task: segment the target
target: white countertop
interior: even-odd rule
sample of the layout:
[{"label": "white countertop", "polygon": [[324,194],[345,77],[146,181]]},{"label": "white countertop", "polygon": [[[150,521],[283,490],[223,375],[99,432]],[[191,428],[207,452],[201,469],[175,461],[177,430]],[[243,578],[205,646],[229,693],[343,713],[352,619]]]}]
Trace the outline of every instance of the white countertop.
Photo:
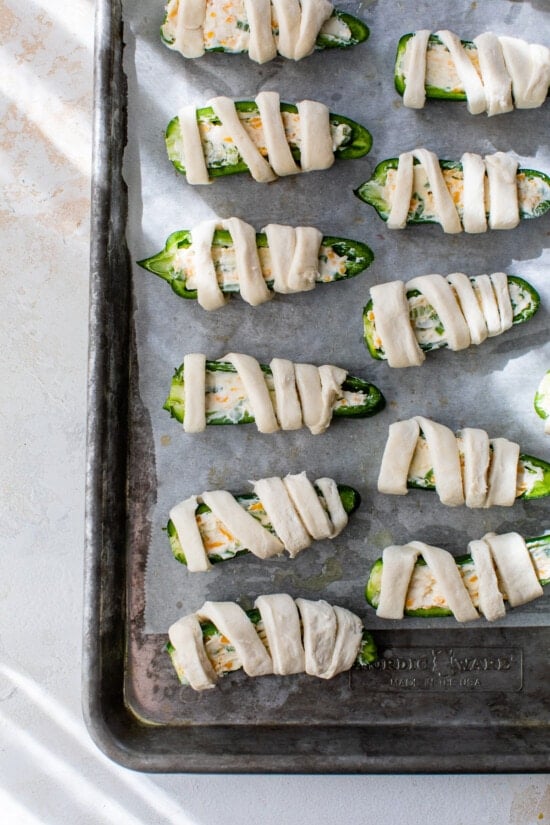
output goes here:
[{"label": "white countertop", "polygon": [[0,284],[4,320],[0,328],[2,452],[0,466],[3,575],[0,579],[0,824],[94,825],[102,823],[157,825],[162,823],[210,825],[218,821],[272,823],[375,823],[379,825],[414,822],[454,825],[527,825],[550,821],[550,785],[548,775],[341,777],[140,775],[113,764],[92,744],[82,720],[80,698],[86,386],[89,216],[92,97],[93,3],[89,0],[4,0],[0,1],[2,121],[0,146],[3,156],[4,199],[0,208],[2,272]]}]

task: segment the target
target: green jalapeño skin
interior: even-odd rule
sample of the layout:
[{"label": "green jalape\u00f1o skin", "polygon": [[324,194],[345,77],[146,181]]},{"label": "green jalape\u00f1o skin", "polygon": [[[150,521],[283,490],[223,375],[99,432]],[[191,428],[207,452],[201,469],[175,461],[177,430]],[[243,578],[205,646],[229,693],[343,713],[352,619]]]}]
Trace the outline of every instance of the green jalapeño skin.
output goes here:
[{"label": "green jalape\u00f1o skin", "polygon": [[[211,621],[202,621],[200,626],[205,647],[213,645],[216,651],[217,666],[216,670],[219,676],[223,676],[233,671],[240,670],[242,666],[236,657],[234,648],[228,640],[223,636]],[[378,659],[378,653],[377,646],[370,632],[364,628],[359,650],[352,668],[361,668],[369,666]],[[169,641],[165,646],[165,650],[170,657],[178,678],[182,685],[189,685],[185,674],[178,662],[175,649]],[[261,616],[259,610],[253,609],[245,612],[253,625],[258,626],[261,622]]]},{"label": "green jalape\u00f1o skin", "polygon": [[[544,216],[550,209],[550,177],[541,171],[521,168],[517,170],[519,215],[521,219],[530,219]],[[391,158],[378,163],[370,179],[361,184],[354,192],[357,197],[374,208],[382,220],[387,221],[391,210],[391,204],[388,199],[387,183],[390,172],[397,170],[399,158]],[[407,225],[433,224],[439,222],[435,213],[428,208],[424,191],[414,191],[411,200],[412,205],[407,217]],[[462,165],[459,161],[441,160],[439,165],[443,173],[447,172],[448,183],[454,187],[462,186]],[[414,164],[418,165],[418,160],[414,159]]]},{"label": "green jalape\u00f1o skin", "polygon": [[[373,416],[385,407],[385,398],[376,386],[362,379],[348,375],[341,386],[345,395],[341,402],[336,402],[332,415],[336,418],[363,418]],[[163,407],[179,422],[183,424],[185,414],[184,397],[184,368],[182,364],[173,375],[169,394]],[[206,421],[207,425],[243,424],[254,423],[255,419],[251,412],[244,408],[237,410],[226,408],[210,409],[207,402]],[[232,364],[222,361],[206,361],[206,374],[212,376],[212,381],[207,381],[207,395],[209,385],[213,387],[212,392],[216,392],[216,375],[223,377],[224,373],[236,374],[236,369]],[[260,366],[268,382],[272,374],[269,366],[261,364]]]},{"label": "green jalape\u00f1o skin", "polygon": [[[441,598],[436,598],[437,594],[430,589],[428,583],[421,593],[422,605],[418,604],[413,597],[407,600],[404,612],[406,616],[426,618],[453,616],[452,611],[448,607],[440,606]],[[550,584],[550,534],[524,540],[533,561],[537,576],[542,586]],[[365,598],[369,605],[376,609],[379,604],[383,565],[383,561],[380,557],[372,566],[365,589]],[[476,575],[475,565],[471,556],[466,554],[455,558],[455,562],[459,568],[464,579]],[[413,575],[420,575],[428,569],[424,559],[418,558]]]},{"label": "green jalape\u00f1o skin", "polygon": [[[202,503],[197,506],[195,515],[207,554],[209,563],[214,564],[231,559],[250,552],[233,536],[227,534],[225,530],[220,530],[212,519],[210,508],[206,504]],[[261,520],[262,525],[268,530],[273,532],[273,528],[269,521],[257,495],[252,493],[235,494],[236,499],[242,507]],[[169,520],[166,529],[174,558],[181,563],[187,565],[187,560],[185,554],[185,537],[179,537],[173,522]],[[345,511],[350,516],[360,505],[361,499],[358,491],[348,485],[337,485],[340,498]],[[204,535],[207,531],[208,541],[204,541]],[[321,495],[320,491],[316,487],[316,492]]]},{"label": "green jalape\u00f1o skin", "polygon": [[[330,124],[333,137],[338,142],[334,151],[335,158],[344,160],[361,158],[370,152],[372,144],[372,137],[369,131],[358,123],[344,116],[330,113]],[[210,159],[206,153],[206,162],[210,179],[250,171],[236,149],[232,154]],[[179,119],[176,115],[170,122],[166,130],[165,139],[168,156],[177,171],[184,175],[186,171],[181,153],[182,141]],[[258,118],[260,114],[255,101],[235,101],[235,107],[240,116],[252,119]],[[197,110],[196,116],[199,124],[206,128],[212,125],[219,125],[220,121],[216,117],[212,108],[205,107]],[[298,107],[293,104],[280,102],[281,113],[298,114]],[[300,149],[298,145],[289,141],[290,150],[296,163],[300,164]]]},{"label": "green jalape\u00f1o skin", "polygon": [[[429,351],[447,347],[447,340],[445,328],[432,306],[427,302],[423,305],[416,301],[413,308],[412,303],[421,293],[417,290],[409,290],[407,294],[407,298],[411,304],[410,313],[410,319],[413,329],[417,328],[422,331],[422,336],[418,342],[421,349],[425,351]],[[540,296],[533,286],[519,276],[508,275],[508,287],[512,308],[514,325],[521,324],[531,319],[540,308]],[[384,351],[376,333],[376,314],[374,310],[372,299],[364,306],[363,315],[363,332],[364,342],[372,358],[379,360],[385,360]],[[429,329],[429,341],[426,334]]]},{"label": "green jalape\u00f1o skin", "polygon": [[[370,248],[363,242],[330,236],[322,237],[319,253],[319,269],[317,282],[321,284],[334,283],[352,278],[364,271],[374,261],[374,256]],[[173,233],[168,237],[164,249],[152,256],[138,262],[140,266],[168,282],[173,291],[180,297],[188,299],[197,299],[197,290],[188,286],[188,274],[181,260],[181,250],[189,249],[192,244],[192,230],[181,230]],[[221,258],[225,250],[232,249],[233,243],[230,233],[226,230],[216,230],[213,239],[213,256],[221,291],[228,295],[240,293],[239,284],[234,269],[227,269],[228,278],[224,279],[224,265],[220,260],[217,264],[215,253],[218,252]],[[263,233],[256,233],[256,245],[259,251],[268,249],[267,236]],[[267,279],[266,284],[269,289],[273,289],[273,280]]]},{"label": "green jalape\u00f1o skin", "polygon": [[[339,9],[334,9],[330,18],[323,25],[320,30],[315,43],[315,51],[331,49],[347,49],[366,41],[370,33],[369,29],[363,21]],[[174,47],[175,40],[174,29],[174,22],[170,23],[167,4],[164,17],[160,31],[162,41],[169,47]],[[217,43],[213,46],[205,45],[205,52],[212,53],[240,54],[245,53],[249,50],[236,45]],[[248,22],[236,20],[235,25],[237,29],[243,28],[249,31]]]}]

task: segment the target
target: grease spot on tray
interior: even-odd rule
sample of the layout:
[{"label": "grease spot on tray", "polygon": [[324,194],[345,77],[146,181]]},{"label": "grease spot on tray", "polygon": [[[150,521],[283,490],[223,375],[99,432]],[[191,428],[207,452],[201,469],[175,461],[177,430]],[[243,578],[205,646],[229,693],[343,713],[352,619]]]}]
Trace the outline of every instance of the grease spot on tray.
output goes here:
[{"label": "grease spot on tray", "polygon": [[290,582],[294,587],[314,592],[321,591],[328,585],[342,579],[342,567],[339,561],[335,557],[330,557],[323,565],[321,573],[308,577],[303,578],[292,571],[278,571],[274,577],[274,582],[277,587],[281,587]]}]

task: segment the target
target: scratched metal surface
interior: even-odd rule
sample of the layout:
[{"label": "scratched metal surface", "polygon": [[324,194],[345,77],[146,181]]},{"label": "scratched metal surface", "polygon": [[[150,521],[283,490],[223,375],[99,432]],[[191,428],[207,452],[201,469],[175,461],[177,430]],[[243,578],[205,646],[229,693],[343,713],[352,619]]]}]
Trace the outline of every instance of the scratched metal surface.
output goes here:
[{"label": "scratched metal surface", "polygon": [[[515,150],[524,166],[550,170],[550,107],[496,117],[469,116],[463,104],[431,103],[421,112],[406,111],[392,85],[393,60],[398,36],[416,28],[449,28],[468,39],[488,29],[538,42],[549,20],[543,3],[491,0],[478,4],[438,3],[436,16],[431,2],[342,2],[338,6],[365,19],[372,32],[367,43],[346,52],[318,53],[296,65],[278,59],[260,68],[246,58],[215,54],[190,62],[165,48],[157,35],[163,12],[144,0],[123,2],[128,127],[123,176],[128,188],[127,241],[132,262],[159,251],[169,233],[213,215],[241,217],[259,228],[270,222],[317,225],[324,233],[364,240],[374,249],[375,263],[357,279],[302,295],[280,297],[254,310],[235,298],[221,311],[206,314],[196,303],[178,299],[163,282],[134,265],[129,426],[127,576],[128,622],[125,697],[135,715],[166,730],[228,724],[244,730],[251,724],[305,726],[310,732],[332,724],[350,730],[365,725],[380,734],[388,724],[427,726],[516,724],[519,706],[540,723],[548,709],[537,645],[548,624],[548,596],[513,612],[494,626],[458,627],[453,620],[408,620],[398,627],[377,619],[362,596],[370,565],[386,545],[416,538],[463,554],[468,541],[492,530],[538,535],[550,526],[547,501],[518,503],[512,509],[474,512],[443,507],[433,494],[418,490],[398,498],[376,494],[376,479],[389,423],[420,413],[453,427],[478,426],[520,442],[523,452],[548,458],[550,449],[532,406],[534,391],[550,360],[548,339],[550,266],[548,218],[524,222],[517,230],[476,236],[445,236],[438,227],[419,227],[393,233],[353,192],[380,160],[423,144],[444,158],[458,158],[465,151]],[[167,626],[208,599],[235,599],[248,608],[260,593],[283,592],[342,604],[357,612],[376,635],[385,654],[379,667],[325,684],[305,677],[249,680],[240,673],[225,678],[217,690],[198,695],[178,685],[163,648]],[[262,89],[277,89],[283,100],[318,99],[370,128],[374,146],[366,159],[337,162],[330,171],[284,179],[265,187],[240,174],[207,187],[191,187],[174,171],[165,154],[163,130],[184,102],[204,102],[216,93],[251,99]],[[246,352],[267,363],[273,356],[340,365],[380,386],[388,401],[385,411],[371,419],[337,422],[321,437],[305,431],[262,436],[253,426],[208,428],[204,434],[189,437],[162,409],[172,373],[186,352],[201,351],[216,359],[230,350]],[[313,478],[327,474],[360,490],[362,506],[336,541],[318,543],[293,561],[285,558],[264,562],[249,556],[216,566],[209,574],[192,574],[173,560],[163,527],[173,503],[209,488],[249,490],[248,479],[304,470]],[[422,368],[396,371],[372,360],[362,342],[361,312],[371,284],[432,272],[458,271],[474,274],[501,270],[526,277],[541,293],[543,307],[531,322],[463,353],[433,352]],[[352,769],[440,770],[430,753],[408,765],[399,745],[376,762],[360,744]],[[319,743],[320,763],[310,754],[305,770],[345,770],[346,760],[336,746],[333,766]],[[167,739],[159,739],[164,769],[183,769]],[[479,754],[473,769],[492,770],[481,740],[471,747]],[[249,769],[286,769],[258,752]],[[524,759],[515,732],[507,747]],[[448,767],[469,770],[471,764],[457,757]],[[190,769],[201,769],[200,742]],[[221,770],[242,766],[241,755]]]}]

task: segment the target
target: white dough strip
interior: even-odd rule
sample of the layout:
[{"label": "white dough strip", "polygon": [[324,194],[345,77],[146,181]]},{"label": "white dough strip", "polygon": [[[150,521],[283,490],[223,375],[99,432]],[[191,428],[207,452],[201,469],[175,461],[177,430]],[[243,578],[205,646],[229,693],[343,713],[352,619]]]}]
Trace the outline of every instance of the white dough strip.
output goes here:
[{"label": "white dough strip", "polygon": [[217,680],[216,674],[205,651],[200,623],[195,614],[191,614],[180,619],[170,627],[168,633],[170,642],[175,650],[176,663],[185,673],[186,678],[193,689],[202,690],[213,688]]},{"label": "white dough strip", "polygon": [[177,535],[184,550],[188,570],[192,572],[207,572],[211,567],[203,542],[195,515],[199,502],[197,496],[192,496],[178,504],[170,510],[169,517],[173,524]]},{"label": "white dough strip", "polygon": [[504,438],[495,438],[490,441],[492,452],[488,480],[488,488],[486,501],[483,507],[500,506],[512,506],[515,502],[517,490],[517,484],[518,466],[520,451],[519,445]]},{"label": "white dough strip", "polygon": [[413,541],[408,544],[418,549],[436,579],[446,601],[458,621],[462,622],[471,621],[479,618],[479,614],[474,606],[452,555],[443,549],[417,541]]},{"label": "white dough strip", "polygon": [[242,298],[253,307],[270,300],[273,295],[268,288],[263,277],[256,241],[256,233],[252,226],[237,218],[233,217],[223,221],[224,228],[228,229],[231,235],[235,251],[236,261],[236,267],[239,274],[239,287]]},{"label": "white dough strip", "polygon": [[311,538],[302,521],[289,495],[286,487],[282,479],[278,477],[261,479],[253,483],[253,488],[270,520],[272,527],[291,557],[295,557],[300,551],[310,546]]},{"label": "white dough strip", "polygon": [[383,561],[379,599],[377,610],[377,615],[382,618],[399,620],[403,618],[406,598],[414,568],[420,552],[417,547],[409,545],[392,545],[384,548],[382,557]]},{"label": "white dough strip", "polygon": [[282,294],[290,294],[293,290],[289,287],[288,278],[292,265],[293,258],[296,245],[296,230],[290,226],[273,224],[269,224],[261,230],[266,234],[268,246],[270,251],[271,269],[273,280],[273,287],[274,291]]},{"label": "white dough strip", "polygon": [[273,664],[273,673],[277,675],[290,675],[305,672],[305,652],[302,644],[300,616],[295,601],[287,594],[260,595],[255,601],[255,607],[260,611]]},{"label": "white dough strip", "polygon": [[501,323],[498,303],[490,276],[486,274],[473,277],[473,286],[479,297],[479,302],[485,321],[487,329],[488,337],[493,337],[501,334]]},{"label": "white dough strip", "polygon": [[540,107],[546,100],[550,83],[550,49],[540,44],[529,44],[518,38],[502,36],[499,40],[506,66],[512,80],[512,88],[515,106],[520,109]]},{"label": "white dough strip", "polygon": [[457,351],[469,347],[471,343],[468,325],[459,307],[455,293],[445,278],[436,274],[430,274],[411,279],[407,284],[407,291],[416,290],[421,292],[436,312],[444,327],[450,349]]},{"label": "white dough strip", "polygon": [[389,229],[402,229],[406,227],[414,185],[414,158],[412,152],[406,152],[399,155],[395,179],[394,189],[391,196],[390,209],[386,223]]},{"label": "white dough strip", "polygon": [[418,148],[411,152],[423,167],[427,176],[429,186],[432,192],[435,213],[438,221],[445,233],[454,234],[462,232],[462,227],[458,213],[452,197],[446,185],[442,170],[437,157],[434,153],[424,148]]},{"label": "white dough strip", "polygon": [[178,4],[174,48],[182,53],[185,58],[196,58],[204,55],[204,35],[203,28],[206,12],[206,0],[177,0]]},{"label": "white dough strip", "polygon": [[319,268],[319,251],[321,246],[322,234],[319,230],[313,227],[296,227],[294,250],[289,270],[287,276],[287,284],[290,293],[308,291],[315,287]]},{"label": "white dough strip", "polygon": [[275,400],[275,411],[280,427],[284,430],[293,430],[300,429],[303,425],[302,410],[296,384],[294,363],[288,360],[275,358],[269,363],[272,372]]},{"label": "white dough strip", "polygon": [[222,123],[225,131],[232,139],[242,158],[248,167],[252,176],[256,181],[266,183],[274,181],[277,177],[268,162],[264,159],[259,150],[247,133],[240,119],[233,100],[226,97],[217,97],[210,100],[208,104]]},{"label": "white dough strip", "polygon": [[500,319],[500,329],[501,333],[512,327],[513,323],[513,308],[511,303],[508,285],[508,279],[505,273],[500,272],[489,275],[497,302]]},{"label": "white dough strip", "polygon": [[320,491],[324,499],[332,526],[331,538],[333,538],[341,532],[347,524],[348,520],[348,516],[341,499],[336,482],[332,479],[327,477],[316,479],[315,485]]},{"label": "white dough strip", "polygon": [[407,80],[403,97],[405,107],[419,109],[424,107],[426,96],[425,89],[426,67],[426,55],[430,33],[430,30],[417,30],[410,39],[405,53],[404,70]]},{"label": "white dough strip", "polygon": [[300,32],[301,10],[299,0],[271,0],[278,24],[278,33],[276,37],[277,50],[280,55],[288,59],[295,59],[296,43]]},{"label": "white dough strip", "polygon": [[485,540],[475,540],[468,543],[468,551],[474,563],[476,569],[478,586],[478,608],[488,621],[494,621],[504,616],[506,611],[503,598],[498,585],[498,581],[492,559],[490,547]]},{"label": "white dough strip", "polygon": [[489,225],[491,229],[511,229],[517,226],[520,220],[518,196],[517,175],[518,161],[508,154],[501,151],[485,157],[485,162],[489,188]]},{"label": "white dough strip", "polygon": [[487,231],[487,223],[485,199],[486,171],[485,162],[479,154],[466,152],[462,155],[461,160],[463,175],[463,202],[462,223],[465,233],[475,234]]},{"label": "white dough strip", "polygon": [[420,427],[416,418],[394,422],[389,427],[388,436],[381,463],[378,479],[378,491],[385,494],[404,495],[408,493],[407,483],[408,473],[417,444],[420,431]]},{"label": "white dough strip", "polygon": [[488,475],[491,458],[489,438],[485,430],[473,428],[464,428],[456,435],[459,439],[463,462],[463,481],[466,506],[470,508],[481,508],[485,506],[488,486]]},{"label": "white dough strip", "polygon": [[184,389],[184,413],[183,428],[185,432],[195,433],[204,431],[206,426],[205,400],[206,396],[206,357],[198,352],[185,355],[183,363]]},{"label": "white dough strip", "polygon": [[207,310],[214,310],[224,305],[227,300],[219,286],[212,253],[212,246],[214,234],[219,225],[216,220],[209,220],[199,224],[191,230],[191,245],[193,256],[193,265],[197,287],[197,299],[200,306]]},{"label": "white dough strip", "polygon": [[[471,280],[465,273],[452,273],[447,276],[446,280],[454,290],[462,313],[468,326],[471,342],[471,344],[478,345],[482,343],[488,336],[487,324],[483,313],[479,303]],[[506,279],[506,294],[511,311],[511,302]]]},{"label": "white dough strip", "polygon": [[457,35],[450,31],[446,30],[436,31],[436,36],[438,36],[448,50],[454,63],[458,76],[464,87],[466,93],[468,108],[471,114],[478,114],[487,110],[486,94],[482,81],[467,54],[465,49]]},{"label": "white dough strip", "polygon": [[332,606],[324,600],[314,601],[298,598],[296,603],[301,615],[304,648],[305,652],[305,672],[309,675],[323,678],[324,674],[329,670],[335,645],[337,629],[337,620]]},{"label": "white dough strip", "polygon": [[417,421],[424,435],[429,449],[435,482],[436,490],[442,503],[451,506],[458,506],[464,504],[464,498],[461,466],[457,440],[453,432],[443,425],[421,416],[415,416]]},{"label": "white dough strip", "polygon": [[179,110],[178,117],[183,150],[183,156],[186,178],[189,184],[196,185],[205,185],[211,183],[203,149],[201,137],[197,119],[196,106],[188,105]]},{"label": "white dough strip", "polygon": [[272,32],[271,13],[271,5],[270,0],[243,0],[246,14],[248,20],[250,36],[248,49],[250,58],[256,62],[261,64],[272,60],[277,54],[276,47]]},{"label": "white dough strip", "polygon": [[332,14],[334,8],[332,3],[327,0],[300,0],[301,11],[300,28],[296,42],[294,46],[294,59],[299,60],[311,54],[314,49],[318,35],[324,23]]},{"label": "white dough strip", "polygon": [[280,97],[277,92],[263,91],[254,98],[260,114],[269,163],[277,176],[284,176],[299,173],[300,169],[295,162],[286,137],[282,115],[280,108]]},{"label": "white dough strip", "polygon": [[342,385],[347,375],[347,371],[339,367],[331,365],[321,365],[318,369],[321,385],[321,405],[317,422],[309,428],[312,434],[321,434],[326,431],[331,421],[334,404],[343,397]]},{"label": "white dough strip", "polygon": [[277,431],[279,427],[265,379],[258,361],[252,357],[241,353],[230,353],[221,360],[231,363],[235,368],[243,383],[258,430],[263,433],[271,433]]},{"label": "white dough strip", "polygon": [[287,475],[283,480],[287,493],[307,531],[315,541],[334,537],[334,529],[327,512],[323,507],[313,485],[307,477],[305,472],[294,475]]},{"label": "white dough strip", "polygon": [[487,114],[491,116],[508,112],[514,109],[511,91],[512,86],[510,77],[506,70],[504,59],[498,37],[491,32],[486,32],[473,39],[477,49],[479,65],[484,87],[487,107]]},{"label": "white dough strip", "polygon": [[406,285],[401,281],[394,281],[373,286],[370,290],[375,317],[376,331],[381,341],[387,361],[390,367],[400,368],[410,366],[419,366],[425,361],[425,355],[419,345],[414,333],[411,321]]},{"label": "white dough strip", "polygon": [[330,124],[330,113],[328,107],[318,101],[304,100],[297,104],[299,118],[300,140],[300,166],[302,172],[329,169],[335,161]]},{"label": "white dough strip", "polygon": [[283,543],[272,533],[264,528],[260,522],[244,509],[228,491],[222,490],[204,492],[201,496],[202,501],[210,508],[214,515],[245,548],[263,560],[282,553],[284,549]]},{"label": "white dough strip", "polygon": [[319,676],[325,679],[329,679],[341,672],[349,670],[353,665],[357,657],[357,652],[361,643],[363,631],[363,624],[358,616],[344,608],[334,605],[333,609],[336,619],[337,627],[332,654],[328,667]]},{"label": "white dough strip", "polygon": [[273,673],[273,663],[264,645],[245,612],[239,605],[233,602],[218,602],[206,601],[196,614],[199,619],[206,619],[212,621],[221,634],[230,640],[242,664],[244,671],[250,676],[259,676]]},{"label": "white dough strip", "polygon": [[505,534],[497,535],[493,533],[486,534],[483,538],[490,547],[492,557],[502,583],[503,589],[511,606],[515,607],[528,602],[543,595],[543,590],[535,570],[531,556],[524,540],[519,534],[513,532]]},{"label": "white dough strip", "polygon": [[319,367],[309,364],[296,363],[294,367],[296,386],[302,410],[303,423],[314,435],[323,433],[329,426],[335,401],[342,397],[341,386],[347,374],[345,370],[328,365]]}]

